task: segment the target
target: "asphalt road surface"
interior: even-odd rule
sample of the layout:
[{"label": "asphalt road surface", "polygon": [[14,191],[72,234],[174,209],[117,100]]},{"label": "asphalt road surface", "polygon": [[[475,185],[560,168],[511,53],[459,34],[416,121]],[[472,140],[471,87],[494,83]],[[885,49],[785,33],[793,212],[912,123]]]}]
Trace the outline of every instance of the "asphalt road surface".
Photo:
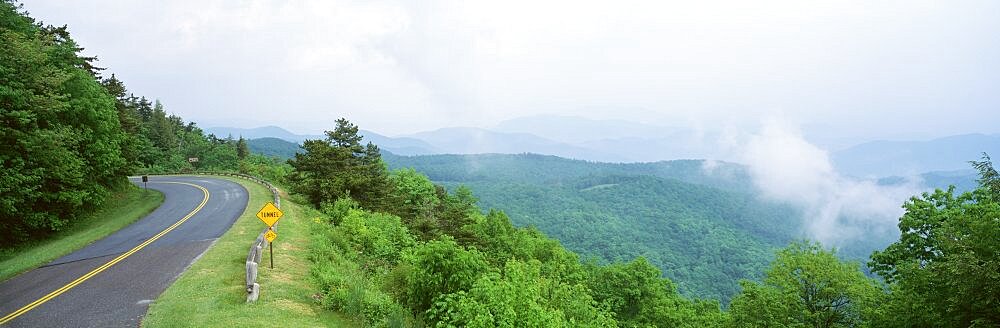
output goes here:
[{"label": "asphalt road surface", "polygon": [[[156,298],[219,237],[227,230],[248,205],[248,192],[240,185],[231,181],[201,176],[150,176],[148,186],[165,194],[164,203],[150,214],[117,232],[84,248],[31,271],[22,274],[0,284],[0,322],[2,327],[137,327],[146,313],[150,302]],[[143,185],[136,178],[133,183]]]}]

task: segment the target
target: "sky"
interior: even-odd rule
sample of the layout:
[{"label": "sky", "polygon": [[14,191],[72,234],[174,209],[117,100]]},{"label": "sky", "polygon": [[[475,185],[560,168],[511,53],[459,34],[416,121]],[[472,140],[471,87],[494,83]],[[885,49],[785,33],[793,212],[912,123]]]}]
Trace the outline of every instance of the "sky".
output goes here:
[{"label": "sky", "polygon": [[161,100],[169,111],[203,126],[253,127],[276,124],[299,134],[314,134],[333,127],[335,118],[346,117],[363,128],[392,136],[457,125],[489,127],[504,119],[543,114],[569,115],[600,119],[619,119],[671,126],[723,126],[759,124],[763,118],[778,117],[818,134],[877,139],[923,138],[973,132],[1000,133],[1000,1],[481,1],[237,1],[223,0],[127,1],[101,0],[89,1],[29,0],[23,6],[32,16],[52,25],[68,25],[73,37],[136,94]]}]

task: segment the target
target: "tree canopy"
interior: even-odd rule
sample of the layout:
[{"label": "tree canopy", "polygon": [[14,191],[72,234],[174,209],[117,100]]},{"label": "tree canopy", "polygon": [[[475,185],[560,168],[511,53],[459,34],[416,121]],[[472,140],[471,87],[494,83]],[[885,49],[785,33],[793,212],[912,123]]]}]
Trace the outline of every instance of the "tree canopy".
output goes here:
[{"label": "tree canopy", "polygon": [[311,203],[318,206],[324,202],[330,202],[348,196],[369,207],[378,207],[386,188],[388,176],[377,147],[373,144],[360,145],[362,138],[358,133],[358,127],[343,118],[336,120],[336,129],[326,132],[326,140],[306,140],[303,145],[304,152],[295,154],[288,162],[295,170],[289,178],[294,191],[306,196]]},{"label": "tree canopy", "polygon": [[954,195],[954,188],[927,193],[912,198],[903,205],[906,211],[899,221],[900,240],[881,251],[875,251],[868,265],[891,285],[892,291],[888,306],[892,317],[885,319],[884,326],[978,326],[987,327],[1000,325],[1000,221],[1000,180],[988,156],[984,154],[983,161],[972,163],[980,172],[980,188],[960,195]]},{"label": "tree canopy", "polygon": [[97,81],[91,58],[79,55],[81,49],[69,35],[65,27],[44,26],[19,12],[19,8],[8,2],[1,2],[0,7],[0,77],[0,143],[4,145],[0,150],[0,209],[7,218],[1,224],[10,238],[4,238],[2,244],[17,242],[58,230],[69,223],[84,209],[93,208],[101,203],[111,187],[124,182],[124,175],[130,170],[122,151],[126,140],[114,108],[114,100]]},{"label": "tree canopy", "polygon": [[883,294],[878,282],[864,275],[857,263],[846,263],[837,258],[835,252],[824,250],[819,244],[807,242],[795,242],[779,252],[768,270],[762,283],[741,281],[742,291],[734,299],[730,309],[734,325],[740,327],[860,327],[872,321]]}]

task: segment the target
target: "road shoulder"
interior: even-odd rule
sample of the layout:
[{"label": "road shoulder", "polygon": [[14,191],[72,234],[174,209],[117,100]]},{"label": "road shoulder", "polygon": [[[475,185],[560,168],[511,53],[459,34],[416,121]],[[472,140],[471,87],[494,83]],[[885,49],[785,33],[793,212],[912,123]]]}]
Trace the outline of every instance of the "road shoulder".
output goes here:
[{"label": "road shoulder", "polygon": [[248,190],[250,198],[249,206],[231,228],[220,238],[152,304],[143,322],[143,327],[176,327],[181,326],[220,327],[241,326],[334,327],[353,326],[331,311],[322,309],[311,296],[317,291],[309,275],[308,243],[309,239],[309,220],[317,213],[307,206],[300,206],[283,198],[282,210],[285,214],[279,224],[278,237],[274,243],[274,269],[267,268],[269,253],[265,250],[258,279],[261,285],[261,296],[257,302],[247,305],[244,284],[246,253],[251,242],[264,226],[254,215],[271,197],[270,192],[260,184],[237,178],[222,178],[240,183]]}]

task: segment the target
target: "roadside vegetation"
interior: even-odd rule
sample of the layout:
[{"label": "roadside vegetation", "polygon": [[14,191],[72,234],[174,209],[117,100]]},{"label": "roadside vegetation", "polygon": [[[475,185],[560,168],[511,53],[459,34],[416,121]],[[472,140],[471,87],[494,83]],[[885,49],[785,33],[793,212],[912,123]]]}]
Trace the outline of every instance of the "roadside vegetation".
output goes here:
[{"label": "roadside vegetation", "polygon": [[244,264],[249,244],[265,226],[255,215],[262,205],[271,199],[270,191],[259,184],[242,179],[224,178],[240,183],[250,192],[249,206],[232,227],[221,237],[152,304],[143,322],[144,327],[349,327],[356,325],[333,312],[324,310],[313,297],[318,288],[308,277],[311,264],[308,254],[310,247],[310,228],[318,212],[307,206],[300,206],[286,197],[282,200],[283,217],[279,221],[278,237],[274,242],[274,270],[267,267],[271,257],[265,248],[258,277],[261,287],[261,296],[255,303],[246,303],[245,276]]}]

